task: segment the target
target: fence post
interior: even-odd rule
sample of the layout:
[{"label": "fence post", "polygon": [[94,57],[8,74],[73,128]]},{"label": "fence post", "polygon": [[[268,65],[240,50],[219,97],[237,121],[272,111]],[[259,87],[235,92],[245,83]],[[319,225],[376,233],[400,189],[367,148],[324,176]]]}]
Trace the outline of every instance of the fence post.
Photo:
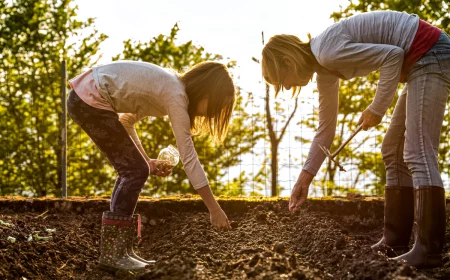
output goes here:
[{"label": "fence post", "polygon": [[67,117],[66,93],[67,95],[66,88],[66,62],[67,61],[63,60],[61,66],[61,104],[62,108],[61,125],[61,176],[62,198],[67,198],[67,120],[66,115]]}]

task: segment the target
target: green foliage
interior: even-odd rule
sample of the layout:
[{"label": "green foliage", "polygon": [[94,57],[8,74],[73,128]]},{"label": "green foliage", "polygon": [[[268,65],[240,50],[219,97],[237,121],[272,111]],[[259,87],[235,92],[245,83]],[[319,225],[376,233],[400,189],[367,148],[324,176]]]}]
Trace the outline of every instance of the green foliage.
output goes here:
[{"label": "green foliage", "polygon": [[[95,31],[93,18],[83,22],[75,19],[77,7],[72,5],[70,0],[52,1],[23,0],[19,1],[0,1],[0,25],[2,36],[0,40],[0,173],[0,195],[61,195],[60,138],[61,92],[60,61],[67,60],[68,77],[72,78],[97,63],[99,46],[107,37]],[[244,154],[248,153],[262,135],[262,129],[254,125],[257,114],[251,116],[243,110],[253,98],[251,94],[244,96],[239,93],[238,102],[227,139],[223,145],[215,147],[207,137],[196,137],[195,145],[214,192],[221,194],[241,194],[244,187],[251,183],[250,172],[243,170],[227,182],[230,169],[240,164]],[[111,192],[116,174],[110,164],[80,127],[68,117],[68,195],[96,195]],[[182,72],[203,60],[221,60],[222,56],[209,54],[203,48],[188,42],[184,44],[176,44],[176,36],[179,29],[176,24],[168,36],[160,35],[145,43],[128,41],[124,42],[124,52],[115,58],[147,61]],[[175,143],[168,120],[148,118],[139,125],[139,133],[145,148],[151,157],[157,157],[158,151],[169,144]],[[193,191],[180,164],[167,179],[151,178],[143,194],[189,193]],[[232,68],[236,63],[232,62],[227,65]]]},{"label": "green foliage", "polygon": [[[94,31],[79,41],[73,42],[81,31],[92,26],[93,21],[89,20],[85,23],[75,20],[76,7],[72,7],[70,0],[50,1],[26,0],[0,1],[0,31],[2,35],[0,41],[0,173],[0,195],[14,194],[35,195],[61,195],[61,179],[60,160],[61,146],[59,142],[61,133],[60,126],[61,104],[60,90],[61,86],[61,70],[60,61],[67,60],[69,76],[73,76],[82,67],[90,64],[89,57],[96,55],[99,44],[107,37]],[[86,193],[86,187],[81,187],[77,192]],[[69,136],[73,135],[76,129],[71,128]],[[99,162],[91,162],[90,169]],[[76,156],[72,151],[70,156]]]},{"label": "green foliage", "polygon": [[[248,153],[262,135],[262,129],[252,123],[252,119],[259,116],[251,115],[243,109],[251,102],[252,95],[243,96],[239,90],[237,105],[233,114],[232,122],[226,139],[223,145],[216,145],[211,142],[208,136],[194,136],[194,143],[201,163],[210,181],[211,187],[215,194],[234,195],[243,193],[243,188],[250,183],[249,174],[245,170],[238,173],[238,177],[227,180],[231,169],[242,163],[242,156]],[[162,67],[170,68],[178,72],[182,72],[203,61],[210,60],[222,60],[221,56],[206,52],[203,47],[196,46],[191,41],[181,44],[177,44],[176,37],[180,29],[176,23],[168,35],[161,35],[153,38],[148,42],[133,42],[129,40],[125,41],[123,53],[113,58],[116,60],[120,59],[144,61],[156,64]],[[160,150],[169,144],[176,144],[168,118],[153,118],[149,117],[140,121],[136,128],[145,150],[151,158],[156,158]],[[181,194],[194,192],[181,165],[174,168],[173,173],[167,178],[152,177],[148,182],[142,193],[145,195],[182,193]],[[230,61],[227,66],[231,68],[236,64]]]}]

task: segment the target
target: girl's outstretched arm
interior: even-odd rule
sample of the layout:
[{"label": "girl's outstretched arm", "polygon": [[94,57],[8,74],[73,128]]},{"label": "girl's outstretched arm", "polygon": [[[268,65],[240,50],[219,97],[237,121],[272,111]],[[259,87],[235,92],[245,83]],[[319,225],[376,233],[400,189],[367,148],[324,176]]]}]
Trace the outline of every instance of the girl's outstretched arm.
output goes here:
[{"label": "girl's outstretched arm", "polygon": [[309,187],[314,177],[315,176],[311,174],[304,170],[303,169],[292,191],[289,203],[289,211],[294,212],[300,209],[300,207],[306,200],[308,195]]},{"label": "girl's outstretched arm", "polygon": [[208,184],[204,187],[197,189],[197,191],[201,197],[210,212],[210,216],[211,224],[219,229],[223,229],[227,230],[231,229],[230,224],[226,215],[214,197],[214,196]]}]

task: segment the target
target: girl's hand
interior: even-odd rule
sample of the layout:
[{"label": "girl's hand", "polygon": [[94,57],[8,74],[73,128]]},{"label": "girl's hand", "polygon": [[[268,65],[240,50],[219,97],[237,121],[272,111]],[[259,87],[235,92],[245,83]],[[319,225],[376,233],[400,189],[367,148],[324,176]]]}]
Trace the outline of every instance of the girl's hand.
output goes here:
[{"label": "girl's hand", "polygon": [[150,174],[162,177],[165,177],[171,174],[173,167],[166,161],[162,161],[155,159],[150,159],[148,162],[150,170]]},{"label": "girl's hand", "polygon": [[231,226],[227,217],[225,213],[221,208],[217,208],[217,209],[210,211],[210,220],[212,225],[218,229],[229,230],[231,229]]},{"label": "girl's hand", "polygon": [[358,122],[358,125],[362,123],[362,129],[366,131],[368,130],[368,128],[378,125],[382,120],[382,117],[379,116],[374,114],[368,109],[366,109],[362,114]]},{"label": "girl's hand", "polygon": [[306,201],[308,194],[309,189],[309,185],[302,185],[298,183],[296,183],[292,191],[289,203],[289,211],[294,212],[300,209],[300,206]]},{"label": "girl's hand", "polygon": [[300,206],[306,201],[308,194],[309,189],[309,185],[310,185],[314,176],[308,172],[304,171],[302,171],[292,191],[289,203],[289,211],[294,212],[300,209]]},{"label": "girl's hand", "polygon": [[204,185],[206,186],[197,189],[197,191],[201,197],[208,209],[210,213],[210,221],[213,226],[219,229],[230,230],[231,226],[226,215],[214,197],[209,186],[210,185]]}]

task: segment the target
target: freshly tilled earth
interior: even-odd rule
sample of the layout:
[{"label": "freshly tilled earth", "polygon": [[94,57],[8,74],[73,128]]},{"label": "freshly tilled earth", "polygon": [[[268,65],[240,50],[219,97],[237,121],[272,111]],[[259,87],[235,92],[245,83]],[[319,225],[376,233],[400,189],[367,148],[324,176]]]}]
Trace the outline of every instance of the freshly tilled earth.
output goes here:
[{"label": "freshly tilled earth", "polygon": [[[157,261],[146,274],[137,275],[126,272],[109,273],[98,268],[101,222],[101,211],[85,211],[81,214],[49,210],[39,212],[18,212],[0,206],[0,224],[0,279],[99,279],[103,280],[124,279],[450,279],[450,261],[447,253],[450,246],[449,226],[447,229],[443,268],[421,271],[388,259],[370,249],[370,245],[378,241],[382,233],[382,218],[367,219],[354,215],[339,214],[339,208],[344,206],[336,206],[336,213],[320,211],[307,205],[298,213],[287,212],[287,201],[281,200],[251,205],[246,211],[227,211],[233,229],[229,231],[220,231],[211,227],[208,213],[204,211],[189,211],[175,212],[168,210],[162,215],[154,215],[143,210],[137,211],[142,217],[142,242],[134,250],[143,258]],[[51,240],[36,240],[36,232],[40,238],[51,236]],[[17,240],[13,244],[7,237],[13,237]],[[28,241],[30,236],[35,236],[32,241]]]}]

